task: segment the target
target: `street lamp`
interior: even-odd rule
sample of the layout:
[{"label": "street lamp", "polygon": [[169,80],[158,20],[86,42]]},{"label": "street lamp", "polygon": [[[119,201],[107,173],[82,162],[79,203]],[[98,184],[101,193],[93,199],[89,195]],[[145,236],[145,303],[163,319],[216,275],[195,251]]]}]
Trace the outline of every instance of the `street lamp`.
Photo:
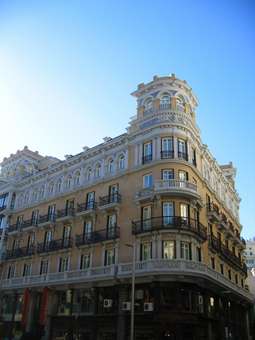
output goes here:
[{"label": "street lamp", "polygon": [[135,277],[136,253],[136,240],[134,236],[133,243],[131,244],[125,244],[127,247],[132,248],[133,252],[132,253],[132,274],[131,293],[131,315],[130,332],[130,340],[134,340],[134,316],[135,298]]}]

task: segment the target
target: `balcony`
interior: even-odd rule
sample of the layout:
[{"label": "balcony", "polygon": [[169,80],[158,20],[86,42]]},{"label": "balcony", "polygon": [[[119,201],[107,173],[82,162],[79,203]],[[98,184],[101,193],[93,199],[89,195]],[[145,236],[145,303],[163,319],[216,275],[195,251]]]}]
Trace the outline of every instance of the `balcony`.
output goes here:
[{"label": "balcony", "polygon": [[47,242],[38,243],[37,248],[37,253],[44,253],[67,249],[72,247],[72,238],[63,239],[62,237],[62,239],[54,240]]},{"label": "balcony", "polygon": [[28,219],[30,220],[26,220],[22,222],[21,229],[24,230],[22,229],[27,229],[32,228],[37,226],[38,222],[36,219]]},{"label": "balcony", "polygon": [[144,220],[140,220],[132,222],[133,228],[133,234],[137,235],[140,234],[147,233],[155,231],[171,231],[189,233],[193,234],[196,237],[203,241],[207,240],[207,232],[205,227],[201,223],[194,219],[177,216],[161,216],[159,217],[153,217],[149,219]]},{"label": "balcony", "polygon": [[188,161],[188,154],[186,152],[182,152],[178,151],[178,158],[182,160]]},{"label": "balcony", "polygon": [[152,154],[147,154],[149,155],[144,155],[142,158],[142,164],[146,164],[151,162],[152,160]]},{"label": "balcony", "polygon": [[207,213],[209,220],[213,223],[219,223],[221,220],[221,215],[220,215],[218,206],[212,203],[208,203],[210,204],[207,204]]},{"label": "balcony", "polygon": [[243,262],[242,264],[242,259],[237,256],[229,249],[224,245],[223,245],[221,241],[214,236],[212,234],[209,238],[209,240],[208,244],[209,248],[220,256],[220,257],[231,265],[244,272],[245,273],[247,273],[247,267],[246,269]]},{"label": "balcony", "polygon": [[56,220],[60,221],[69,220],[67,219],[72,219],[74,217],[75,213],[75,209],[73,208],[67,208],[59,210],[58,209],[56,216]]},{"label": "balcony", "polygon": [[43,215],[39,216],[38,224],[42,226],[49,225],[55,223],[56,217],[56,215],[54,214],[45,214],[47,215]]},{"label": "balcony", "polygon": [[79,247],[79,246],[93,244],[106,241],[114,240],[120,237],[120,228],[116,226],[114,226],[114,227],[92,232],[86,233],[81,234],[76,236],[76,240],[75,244]]},{"label": "balcony", "polygon": [[29,247],[23,247],[15,249],[9,250],[6,251],[5,258],[6,260],[18,258],[22,257],[31,256],[35,254],[35,247],[31,246]]},{"label": "balcony", "polygon": [[16,223],[12,225],[9,225],[8,228],[8,234],[14,233],[20,231],[21,229],[21,223]]},{"label": "balcony", "polygon": [[174,150],[169,150],[165,151],[161,151],[161,159],[173,159],[174,157]]},{"label": "balcony", "polygon": [[90,202],[80,203],[82,204],[77,204],[76,215],[79,216],[90,214],[95,212],[96,208],[96,202],[94,201],[88,201]]},{"label": "balcony", "polygon": [[152,199],[155,195],[161,195],[165,196],[169,195],[182,196],[193,199],[200,200],[201,198],[197,191],[197,185],[188,181],[184,181],[172,179],[169,180],[156,180],[153,186],[152,187],[143,189],[137,192],[135,198],[136,201],[144,201]]},{"label": "balcony", "polygon": [[121,194],[120,194],[118,192],[102,197],[99,198],[99,209],[102,209],[113,208],[117,206],[121,203]]}]

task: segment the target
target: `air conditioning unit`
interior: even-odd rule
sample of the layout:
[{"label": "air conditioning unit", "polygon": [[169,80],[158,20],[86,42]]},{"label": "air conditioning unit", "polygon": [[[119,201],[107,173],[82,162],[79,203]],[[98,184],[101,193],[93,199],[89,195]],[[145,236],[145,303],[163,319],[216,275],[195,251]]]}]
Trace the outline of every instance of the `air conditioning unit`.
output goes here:
[{"label": "air conditioning unit", "polygon": [[111,299],[105,299],[104,298],[103,303],[104,308],[111,308],[113,304],[113,300]]},{"label": "air conditioning unit", "polygon": [[125,311],[130,311],[131,309],[131,302],[123,302],[122,305],[122,310]]},{"label": "air conditioning unit", "polygon": [[154,304],[152,303],[144,303],[144,311],[153,311],[154,309]]}]

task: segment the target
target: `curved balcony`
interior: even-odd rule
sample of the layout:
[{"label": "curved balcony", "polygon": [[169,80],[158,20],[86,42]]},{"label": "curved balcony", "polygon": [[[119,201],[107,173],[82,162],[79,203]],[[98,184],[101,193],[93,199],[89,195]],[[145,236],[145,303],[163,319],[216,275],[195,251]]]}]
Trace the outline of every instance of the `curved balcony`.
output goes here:
[{"label": "curved balcony", "polygon": [[149,188],[143,189],[136,193],[136,198],[134,198],[138,201],[142,201],[145,200],[152,199],[154,195],[162,195],[167,196],[169,195],[182,196],[193,199],[200,200],[202,199],[197,191],[197,185],[191,182],[187,181],[178,180],[174,179],[169,179],[171,180],[156,180],[153,186]]},{"label": "curved balcony", "polygon": [[154,217],[149,219],[134,221],[132,222],[133,228],[133,234],[137,235],[140,234],[147,233],[155,231],[165,231],[163,230],[172,231],[190,233],[199,238],[200,240],[205,241],[207,238],[207,232],[205,227],[198,221],[194,219],[177,216],[162,216],[158,217]]}]

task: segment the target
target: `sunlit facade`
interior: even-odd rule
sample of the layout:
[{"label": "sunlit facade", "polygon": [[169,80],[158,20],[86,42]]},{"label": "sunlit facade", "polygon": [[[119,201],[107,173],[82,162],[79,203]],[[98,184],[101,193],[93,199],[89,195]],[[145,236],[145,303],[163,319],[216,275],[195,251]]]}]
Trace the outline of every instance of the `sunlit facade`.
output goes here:
[{"label": "sunlit facade", "polygon": [[66,157],[64,162],[52,157],[44,157],[26,148],[2,161],[2,177],[7,184],[13,183],[8,190],[8,200],[0,208],[2,226],[7,232],[7,238],[3,243],[4,255],[1,267],[1,327],[5,335],[18,334],[25,330],[44,334],[44,339],[62,339],[69,331],[88,340],[119,340],[130,339],[130,323],[132,254],[131,244],[136,248],[135,334],[137,340],[156,340],[249,339],[249,314],[252,298],[245,286],[247,272],[243,257],[245,242],[240,236],[242,227],[239,221],[239,207],[240,199],[235,189],[235,169],[232,164],[220,166],[201,139],[195,116],[197,100],[188,84],[172,75],[164,77],[155,76],[149,84],[140,84],[132,95],[137,99],[137,113],[131,120],[126,133],[114,138],[104,138],[103,143],[91,148],[85,147],[81,153]]}]

